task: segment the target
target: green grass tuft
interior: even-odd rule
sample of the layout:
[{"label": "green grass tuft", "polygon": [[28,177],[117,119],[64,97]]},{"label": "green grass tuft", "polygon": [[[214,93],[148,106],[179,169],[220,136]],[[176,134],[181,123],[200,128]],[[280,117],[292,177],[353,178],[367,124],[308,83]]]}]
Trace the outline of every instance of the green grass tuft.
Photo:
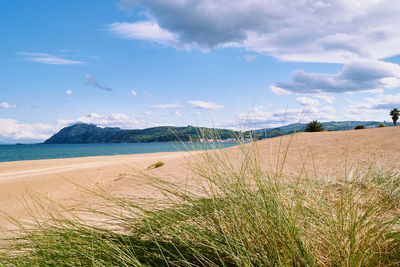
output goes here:
[{"label": "green grass tuft", "polygon": [[161,161],[159,161],[149,166],[147,169],[151,169],[158,168],[165,165],[165,163]]}]

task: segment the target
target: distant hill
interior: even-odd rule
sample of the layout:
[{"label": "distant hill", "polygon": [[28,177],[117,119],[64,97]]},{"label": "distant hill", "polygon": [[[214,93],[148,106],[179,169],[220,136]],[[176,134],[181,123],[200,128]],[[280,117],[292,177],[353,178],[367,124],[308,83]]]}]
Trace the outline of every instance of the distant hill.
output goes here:
[{"label": "distant hill", "polygon": [[74,125],[64,128],[43,143],[46,144],[76,144],[99,143],[141,143],[156,142],[179,141],[199,141],[203,134],[208,138],[211,136],[218,139],[225,140],[233,137],[239,133],[237,132],[224,129],[215,129],[189,126],[185,127],[176,127],[166,126],[149,128],[141,130],[123,130],[119,128],[101,128],[91,124],[78,123]]},{"label": "distant hill", "polygon": [[[275,128],[268,128],[252,131],[253,135],[257,137],[257,139],[263,139],[275,137],[293,133],[294,132],[304,132],[307,124],[305,123],[295,123],[284,126]],[[352,130],[359,125],[363,125],[367,128],[376,128],[382,122],[372,121],[333,121],[329,122],[322,122],[324,130],[329,131],[333,131]],[[384,122],[386,126],[393,126],[393,123]]]},{"label": "distant hill", "polygon": [[[142,143],[157,142],[180,141],[200,141],[201,138],[213,138],[223,140],[227,140],[239,136],[239,132],[225,129],[208,128],[191,126],[183,127],[162,126],[144,129],[129,130],[125,130],[118,128],[101,128],[91,124],[79,123],[74,125],[64,128],[43,143],[46,144],[77,144],[100,143]],[[244,133],[245,137],[253,136],[257,139],[265,139],[290,134],[294,132],[305,132],[306,123],[292,124],[275,128],[269,128],[252,131],[248,131]],[[347,121],[337,122],[334,121],[322,123],[325,130],[331,131],[348,130],[352,130],[359,125],[363,125],[367,128],[374,128],[378,126],[380,122],[372,121]],[[384,123],[388,126],[392,126],[392,123]]]}]

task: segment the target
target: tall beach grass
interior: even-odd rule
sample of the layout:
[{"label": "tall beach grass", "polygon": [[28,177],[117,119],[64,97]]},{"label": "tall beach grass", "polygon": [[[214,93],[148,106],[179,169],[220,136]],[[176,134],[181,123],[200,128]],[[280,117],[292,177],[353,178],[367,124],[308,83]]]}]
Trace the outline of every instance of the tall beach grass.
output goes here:
[{"label": "tall beach grass", "polygon": [[322,179],[312,179],[300,174],[295,177],[286,177],[283,172],[284,156],[279,161],[274,170],[268,169],[260,159],[257,142],[247,144],[240,143],[234,158],[224,150],[201,151],[201,157],[192,166],[196,185],[184,186],[165,182],[162,178],[143,173],[141,179],[147,181],[164,195],[162,200],[132,198],[108,195],[104,192],[91,192],[105,199],[103,206],[85,211],[102,218],[101,222],[95,222],[68,215],[51,212],[28,223],[13,222],[19,229],[10,237],[0,241],[0,265],[15,266],[221,266],[400,266],[400,174],[377,171],[358,170],[351,175],[334,180]]}]

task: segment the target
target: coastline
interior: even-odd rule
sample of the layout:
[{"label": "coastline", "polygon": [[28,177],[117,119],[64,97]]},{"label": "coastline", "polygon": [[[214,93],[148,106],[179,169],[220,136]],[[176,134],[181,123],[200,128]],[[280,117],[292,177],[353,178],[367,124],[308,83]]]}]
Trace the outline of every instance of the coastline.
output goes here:
[{"label": "coastline", "polygon": [[21,145],[0,145],[0,163],[5,162],[26,161],[52,159],[63,159],[102,156],[136,155],[169,152],[190,151],[203,150],[204,148],[213,149],[214,144],[219,148],[231,147],[237,145],[237,142],[228,142],[212,144],[208,143],[164,142],[154,142],[152,143],[107,143],[85,144],[43,144]]},{"label": "coastline", "polygon": [[[163,197],[161,193],[134,178],[144,172],[149,173],[165,181],[183,184],[196,183],[197,176],[192,175],[189,165],[196,161],[197,155],[201,155],[201,151],[167,152],[127,155],[84,157],[80,158],[52,159],[5,162],[0,162],[0,210],[19,218],[27,214],[26,204],[30,204],[28,192],[34,192],[66,207],[78,207],[83,203],[92,203],[95,197],[83,192],[82,188],[94,189],[99,187],[109,194],[156,198]],[[352,131],[347,131],[312,133],[304,133],[269,139],[257,142],[257,147],[264,167],[272,172],[277,170],[277,161],[284,159],[285,163],[282,167],[282,173],[289,177],[296,177],[300,174],[313,179],[329,179],[344,178],[353,170],[359,168],[365,171],[372,170],[397,170],[400,166],[398,159],[400,155],[400,144],[397,139],[400,133],[400,126]],[[228,155],[233,164],[237,158],[238,146],[223,149]],[[165,165],[157,169],[147,170],[147,167],[161,160]],[[288,147],[287,157],[284,156]],[[2,222],[0,217],[0,227]]]}]

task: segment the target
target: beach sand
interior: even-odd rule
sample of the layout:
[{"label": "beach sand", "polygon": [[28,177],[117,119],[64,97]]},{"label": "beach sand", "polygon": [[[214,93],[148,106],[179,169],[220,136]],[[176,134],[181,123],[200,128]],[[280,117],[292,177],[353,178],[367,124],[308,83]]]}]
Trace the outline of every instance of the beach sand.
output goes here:
[{"label": "beach sand", "polygon": [[[85,192],[82,188],[96,189],[101,188],[111,194],[120,194],[147,197],[163,197],[160,193],[137,180],[132,178],[142,172],[148,172],[147,167],[158,161],[164,162],[165,166],[149,171],[154,175],[169,182],[195,184],[197,178],[191,171],[191,163],[197,162],[203,152],[168,152],[148,154],[59,159],[7,162],[0,163],[0,210],[18,219],[26,217],[29,213],[26,208],[31,204],[30,194],[35,194],[36,199],[40,195],[39,199],[51,199],[65,206],[66,209],[74,209],[87,202],[94,201],[95,197]],[[276,170],[277,162],[285,161],[283,169],[285,175],[306,175],[310,178],[342,178],[356,168],[361,168],[365,173],[369,168],[374,169],[378,168],[397,171],[400,166],[400,127],[346,131],[313,133],[302,133],[260,141],[257,144],[264,168],[272,173]],[[234,161],[239,155],[237,146],[222,150]],[[5,219],[0,219],[0,225],[6,225]]]}]

